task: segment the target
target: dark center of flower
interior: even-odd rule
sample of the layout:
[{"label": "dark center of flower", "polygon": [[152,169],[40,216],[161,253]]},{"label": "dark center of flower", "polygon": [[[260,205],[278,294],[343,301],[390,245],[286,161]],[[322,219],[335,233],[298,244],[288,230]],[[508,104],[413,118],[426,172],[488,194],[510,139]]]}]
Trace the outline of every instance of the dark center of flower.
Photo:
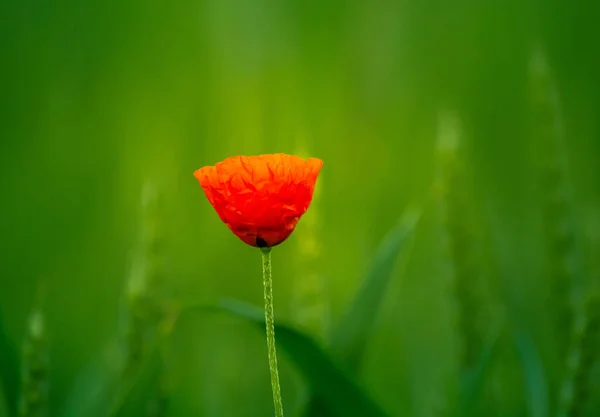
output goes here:
[{"label": "dark center of flower", "polygon": [[261,237],[257,237],[256,239],[256,243],[257,247],[261,248],[266,247],[268,247],[268,243],[263,239]]}]

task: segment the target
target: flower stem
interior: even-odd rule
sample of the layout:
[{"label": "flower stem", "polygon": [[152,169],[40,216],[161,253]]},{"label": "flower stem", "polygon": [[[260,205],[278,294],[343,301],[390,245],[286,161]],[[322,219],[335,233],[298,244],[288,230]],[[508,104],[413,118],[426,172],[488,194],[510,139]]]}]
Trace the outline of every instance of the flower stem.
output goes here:
[{"label": "flower stem", "polygon": [[274,315],[271,266],[271,248],[261,248],[262,254],[263,281],[264,287],[265,311],[265,317],[267,341],[269,364],[275,412],[275,417],[283,417],[283,410],[277,362],[274,327]]}]

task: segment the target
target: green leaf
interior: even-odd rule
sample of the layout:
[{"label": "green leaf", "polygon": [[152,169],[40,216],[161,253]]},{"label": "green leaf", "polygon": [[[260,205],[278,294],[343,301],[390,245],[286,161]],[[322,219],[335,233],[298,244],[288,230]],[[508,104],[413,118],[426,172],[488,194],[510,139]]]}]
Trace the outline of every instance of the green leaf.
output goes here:
[{"label": "green leaf", "polygon": [[500,346],[501,337],[504,333],[504,325],[488,345],[482,351],[476,364],[472,369],[465,372],[461,375],[459,398],[458,408],[455,412],[450,414],[459,417],[464,417],[474,415],[474,405],[481,392],[487,377],[492,367],[493,361],[496,356]]},{"label": "green leaf", "polygon": [[64,417],[76,417],[80,416],[97,417],[106,417],[109,413],[112,399],[115,397],[120,384],[122,369],[122,365],[123,357],[116,342],[112,342],[107,345],[103,352],[84,368],[82,372],[76,377],[74,385],[67,397],[67,403],[65,409],[61,415]]},{"label": "green leaf", "polygon": [[18,389],[20,382],[20,376],[19,365],[20,363],[18,351],[6,333],[3,324],[2,314],[0,310],[0,377],[1,381],[0,386],[4,388],[4,398],[9,415],[17,415],[17,409]]},{"label": "green leaf", "polygon": [[163,371],[163,362],[158,346],[153,346],[143,364],[137,377],[132,381],[127,381],[121,386],[120,393],[109,415],[111,417],[144,417],[148,415],[148,409],[149,401],[155,393]]},{"label": "green leaf", "polygon": [[517,328],[515,335],[515,343],[523,368],[526,387],[527,401],[530,417],[545,417],[549,416],[549,406],[548,383],[539,351],[533,340],[523,329]]},{"label": "green leaf", "polygon": [[90,363],[77,379],[74,388],[68,398],[68,403],[66,409],[61,415],[65,417],[77,417],[81,416],[96,417],[142,417],[147,415],[146,408],[150,399],[154,393],[163,370],[163,364],[160,352],[160,344],[164,339],[159,338],[149,345],[148,350],[141,362],[140,368],[138,372],[129,376],[124,375],[124,364],[122,353],[114,342],[108,345],[104,355],[100,359]]},{"label": "green leaf", "polygon": [[408,207],[395,226],[388,233],[379,246],[360,288],[333,334],[331,347],[332,351],[351,371],[356,372],[359,368],[376,319],[384,300],[399,252],[403,249],[411,237],[420,217],[420,210],[415,207]]},{"label": "green leaf", "polygon": [[[346,374],[324,350],[309,336],[287,325],[276,322],[276,337],[277,343],[288,355],[302,373],[314,394],[320,399],[319,404],[323,415],[332,415],[342,417],[382,417],[387,415],[350,376]],[[220,304],[221,309],[225,311],[252,322],[264,332],[265,328],[264,314],[262,309],[238,301],[226,300]]]}]

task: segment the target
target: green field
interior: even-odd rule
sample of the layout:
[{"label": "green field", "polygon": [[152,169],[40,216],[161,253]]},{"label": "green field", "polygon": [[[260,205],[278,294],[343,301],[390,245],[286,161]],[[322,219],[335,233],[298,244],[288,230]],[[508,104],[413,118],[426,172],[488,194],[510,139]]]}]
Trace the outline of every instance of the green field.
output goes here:
[{"label": "green field", "polygon": [[183,0],[174,2],[1,0],[0,11],[0,417],[253,417],[274,415],[264,328],[260,250],[245,245],[219,220],[192,172],[230,156],[281,152],[324,160],[312,205],[288,240],[272,250],[279,365],[285,415],[296,417],[600,417],[600,17],[600,3],[591,0],[497,1]]}]

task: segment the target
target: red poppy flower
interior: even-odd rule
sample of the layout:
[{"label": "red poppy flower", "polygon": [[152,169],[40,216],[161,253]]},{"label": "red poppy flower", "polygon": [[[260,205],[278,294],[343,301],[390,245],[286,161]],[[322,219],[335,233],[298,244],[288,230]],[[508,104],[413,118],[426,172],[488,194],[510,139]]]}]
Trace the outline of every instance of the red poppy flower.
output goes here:
[{"label": "red poppy flower", "polygon": [[256,156],[237,156],[228,158],[214,166],[208,166],[198,169],[194,174],[221,220],[244,242],[254,247],[272,247],[284,241],[293,231],[300,218],[307,210],[311,202],[316,181],[323,163],[320,159],[312,158],[305,160],[299,157],[285,154],[271,154]]}]

